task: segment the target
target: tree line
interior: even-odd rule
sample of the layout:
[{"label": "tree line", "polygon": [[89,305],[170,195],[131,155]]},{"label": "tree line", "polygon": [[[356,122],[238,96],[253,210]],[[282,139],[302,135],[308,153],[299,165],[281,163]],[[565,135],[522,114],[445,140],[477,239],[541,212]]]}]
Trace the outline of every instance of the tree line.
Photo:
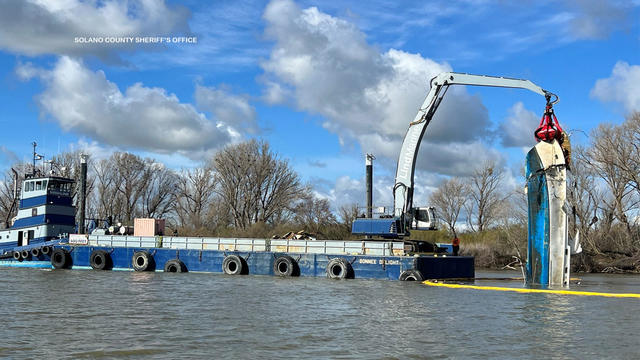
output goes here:
[{"label": "tree line", "polygon": [[[253,140],[226,147],[200,166],[176,171],[151,158],[144,158],[128,152],[116,152],[101,161],[89,156],[88,164],[86,218],[98,220],[100,226],[105,221],[112,223],[133,224],[134,218],[163,218],[167,220],[168,234],[175,232],[181,235],[215,236],[269,236],[283,232],[303,229],[325,238],[329,236],[345,237],[346,226],[337,220],[327,200],[315,197],[310,186],[303,183],[287,161],[274,152],[265,141]],[[76,204],[79,197],[80,151],[72,151],[55,156],[48,162],[39,166],[38,170],[46,174],[52,170],[56,175],[76,179],[76,184],[72,195]],[[6,224],[16,215],[16,205],[12,209],[13,191],[12,173],[10,169],[0,187],[0,215]],[[19,173],[19,184],[32,169],[32,164],[16,164],[13,168]]]}]

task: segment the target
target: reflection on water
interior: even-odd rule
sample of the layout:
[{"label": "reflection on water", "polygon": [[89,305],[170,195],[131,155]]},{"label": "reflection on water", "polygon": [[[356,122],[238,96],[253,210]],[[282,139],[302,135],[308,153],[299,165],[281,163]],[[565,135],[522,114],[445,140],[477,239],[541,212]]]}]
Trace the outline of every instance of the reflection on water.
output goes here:
[{"label": "reflection on water", "polygon": [[[507,358],[602,358],[637,358],[637,334],[640,329],[634,314],[640,307],[638,300],[539,294],[525,294],[427,287],[420,284],[373,280],[332,281],[320,278],[284,279],[260,276],[233,277],[220,275],[79,271],[49,271],[26,269],[0,269],[0,314],[6,321],[0,331],[0,356],[14,358],[230,358]],[[574,289],[587,291],[640,292],[640,277],[581,274],[582,280]],[[505,285],[497,281],[488,281],[489,285]]]}]

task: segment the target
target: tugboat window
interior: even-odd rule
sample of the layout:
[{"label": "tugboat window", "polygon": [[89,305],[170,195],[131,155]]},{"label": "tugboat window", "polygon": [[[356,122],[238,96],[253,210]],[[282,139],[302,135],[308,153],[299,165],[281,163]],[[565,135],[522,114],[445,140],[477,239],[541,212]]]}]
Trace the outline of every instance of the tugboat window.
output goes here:
[{"label": "tugboat window", "polygon": [[42,183],[41,181],[37,181],[35,184],[35,188],[36,192],[37,190],[41,190],[42,188]]}]

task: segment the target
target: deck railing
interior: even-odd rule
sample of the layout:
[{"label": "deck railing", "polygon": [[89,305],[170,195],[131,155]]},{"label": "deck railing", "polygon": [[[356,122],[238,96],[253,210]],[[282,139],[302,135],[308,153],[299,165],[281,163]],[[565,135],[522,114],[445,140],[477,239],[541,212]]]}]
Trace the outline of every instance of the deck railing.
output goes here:
[{"label": "deck railing", "polygon": [[185,237],[170,237],[154,236],[156,237],[105,235],[88,235],[88,246],[124,247],[157,248],[196,250],[238,251],[257,252],[271,251],[272,252],[359,255],[396,256],[401,256],[406,254],[404,243],[388,241],[358,241],[324,240],[271,239],[231,238]]}]

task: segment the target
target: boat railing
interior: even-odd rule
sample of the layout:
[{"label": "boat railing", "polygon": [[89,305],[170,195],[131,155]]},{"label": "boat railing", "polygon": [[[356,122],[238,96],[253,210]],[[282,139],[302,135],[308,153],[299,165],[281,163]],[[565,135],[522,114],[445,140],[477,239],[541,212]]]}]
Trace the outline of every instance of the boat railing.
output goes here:
[{"label": "boat railing", "polygon": [[407,252],[404,243],[389,241],[358,241],[324,240],[273,239],[239,238],[180,237],[170,236],[131,236],[109,235],[88,235],[88,246],[156,248],[195,250],[239,251],[256,252],[263,252],[267,251],[289,253],[302,253],[350,255],[404,256]]}]

